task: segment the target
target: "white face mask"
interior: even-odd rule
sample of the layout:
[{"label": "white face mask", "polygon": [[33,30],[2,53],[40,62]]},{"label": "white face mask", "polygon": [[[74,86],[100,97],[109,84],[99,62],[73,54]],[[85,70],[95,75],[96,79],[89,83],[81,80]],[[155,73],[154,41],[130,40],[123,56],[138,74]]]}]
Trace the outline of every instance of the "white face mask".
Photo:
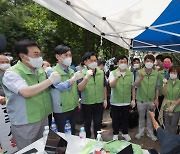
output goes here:
[{"label": "white face mask", "polygon": [[8,63],[4,63],[6,64],[0,64],[0,70],[3,70],[4,71],[11,67],[12,66]]},{"label": "white face mask", "polygon": [[146,64],[145,62],[145,66],[148,70],[149,69],[153,67],[153,63],[149,62],[147,62]]},{"label": "white face mask", "polygon": [[138,64],[134,64],[133,68],[135,69],[139,68],[140,65]]},{"label": "white face mask", "polygon": [[127,69],[127,64],[121,64],[120,63],[119,68],[123,70]]},{"label": "white face mask", "polygon": [[70,66],[72,62],[72,58],[71,57],[67,57],[69,58],[62,59],[62,63],[67,66],[69,67]]},{"label": "white face mask", "polygon": [[28,63],[35,68],[39,68],[42,67],[43,61],[42,57],[36,58],[27,57],[29,58],[29,59]]},{"label": "white face mask", "polygon": [[94,62],[89,64],[88,63],[88,67],[92,69],[98,68],[97,67],[97,62]]},{"label": "white face mask", "polygon": [[177,74],[170,74],[170,78],[172,79],[176,79],[177,78]]}]

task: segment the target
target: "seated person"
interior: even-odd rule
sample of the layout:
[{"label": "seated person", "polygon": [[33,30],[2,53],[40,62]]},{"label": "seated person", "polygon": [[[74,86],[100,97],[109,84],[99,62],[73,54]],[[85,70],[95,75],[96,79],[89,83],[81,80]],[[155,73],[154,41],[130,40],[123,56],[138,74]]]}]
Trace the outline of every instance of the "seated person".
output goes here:
[{"label": "seated person", "polygon": [[180,135],[170,133],[160,127],[158,123],[155,119],[155,114],[152,112],[150,111],[148,112],[152,121],[154,127],[157,132],[157,136],[158,140],[160,143],[160,153],[163,154],[178,154],[180,150]]}]

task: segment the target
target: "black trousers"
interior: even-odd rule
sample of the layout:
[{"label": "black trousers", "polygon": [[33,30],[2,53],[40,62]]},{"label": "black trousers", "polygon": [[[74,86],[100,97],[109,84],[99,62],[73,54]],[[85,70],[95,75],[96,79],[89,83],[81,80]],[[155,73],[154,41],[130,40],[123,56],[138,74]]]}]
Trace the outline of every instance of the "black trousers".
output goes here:
[{"label": "black trousers", "polygon": [[72,135],[75,135],[75,126],[77,114],[78,108],[76,107],[75,109],[64,113],[53,113],[54,118],[57,126],[58,131],[64,133],[64,127],[67,119],[68,120],[69,120],[71,125],[71,129]]},{"label": "black trousers", "polygon": [[129,105],[125,106],[116,106],[112,105],[111,108],[112,121],[113,133],[114,135],[118,135],[119,134],[120,124],[122,129],[122,134],[128,134],[128,118],[130,106]]},{"label": "black trousers", "polygon": [[84,125],[86,133],[86,137],[89,138],[91,137],[91,123],[93,119],[94,129],[94,135],[96,139],[97,135],[97,130],[98,132],[101,128],[101,126],[103,111],[103,103],[99,103],[95,104],[89,104],[91,105],[82,104],[82,108],[84,116]]}]

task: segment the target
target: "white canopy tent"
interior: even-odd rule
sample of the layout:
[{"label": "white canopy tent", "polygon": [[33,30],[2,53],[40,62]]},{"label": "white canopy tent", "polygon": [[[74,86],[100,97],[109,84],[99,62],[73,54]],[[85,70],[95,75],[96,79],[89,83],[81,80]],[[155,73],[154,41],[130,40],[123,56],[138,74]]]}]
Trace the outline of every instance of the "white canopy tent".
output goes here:
[{"label": "white canopy tent", "polygon": [[[102,0],[42,0],[33,0],[36,2],[50,10],[56,13],[72,22],[88,30],[109,40],[127,49],[132,49],[134,40],[139,45],[140,43],[142,47],[157,47],[157,44],[152,43],[140,40],[135,40],[135,38],[148,29],[148,30],[155,31],[159,33],[163,33],[174,36],[180,38],[180,34],[160,29],[162,27],[176,24],[180,24],[180,20],[173,21],[168,23],[162,23],[155,26],[151,26],[162,13],[168,6],[173,0]],[[171,44],[162,44],[157,48],[171,51],[180,52],[178,49],[173,49],[167,47],[178,46],[179,49],[179,44],[171,42]],[[165,47],[161,46],[165,45]]]}]

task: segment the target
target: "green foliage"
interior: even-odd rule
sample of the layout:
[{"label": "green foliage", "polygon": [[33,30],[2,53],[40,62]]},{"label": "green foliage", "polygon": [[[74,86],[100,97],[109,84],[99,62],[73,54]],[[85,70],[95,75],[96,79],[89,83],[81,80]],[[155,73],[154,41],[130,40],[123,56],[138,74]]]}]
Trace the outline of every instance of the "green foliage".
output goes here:
[{"label": "green foliage", "polygon": [[56,61],[53,54],[53,49],[58,45],[63,43],[70,46],[72,48],[73,56],[73,61],[76,65],[80,60],[83,54],[88,51],[93,51],[100,54],[100,56],[106,59],[116,56],[120,54],[127,54],[127,50],[126,50],[111,42],[107,40],[103,39],[103,44],[104,45],[100,46],[100,37],[72,23],[60,16],[56,14],[29,0],[0,0],[0,33],[5,35],[8,43],[7,52],[11,52],[14,57],[17,55],[13,52],[13,46],[14,42],[24,39],[29,39],[33,40],[37,42],[41,45],[44,58],[54,64]]},{"label": "green foliage", "polygon": [[[6,38],[8,43],[7,48],[7,52],[11,52],[14,57],[17,55],[13,52],[13,46],[14,42],[24,39],[30,39],[35,41],[41,45],[44,59],[48,61],[53,64],[57,63],[53,54],[53,49],[58,45],[63,43],[71,47],[73,54],[73,63],[78,64],[82,57],[85,52],[89,51],[93,51],[97,53],[101,58],[108,59],[124,54],[128,57],[128,51],[125,49],[105,39],[103,39],[102,47],[100,44],[101,38],[98,36],[74,24],[60,16],[39,5],[31,0],[0,0],[0,34],[4,34]],[[175,65],[180,65],[180,55],[175,53],[171,54]]]}]

